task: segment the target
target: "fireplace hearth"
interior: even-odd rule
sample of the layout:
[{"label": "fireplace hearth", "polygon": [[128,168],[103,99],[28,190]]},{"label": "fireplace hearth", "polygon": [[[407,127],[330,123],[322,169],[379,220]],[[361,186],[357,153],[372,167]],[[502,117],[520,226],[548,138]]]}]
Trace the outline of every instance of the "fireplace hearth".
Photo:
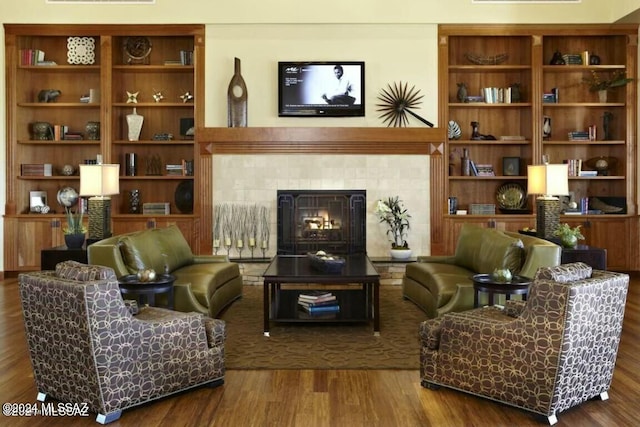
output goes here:
[{"label": "fireplace hearth", "polygon": [[320,250],[334,254],[343,254],[366,253],[366,190],[277,190],[277,252],[281,255],[303,254]]}]

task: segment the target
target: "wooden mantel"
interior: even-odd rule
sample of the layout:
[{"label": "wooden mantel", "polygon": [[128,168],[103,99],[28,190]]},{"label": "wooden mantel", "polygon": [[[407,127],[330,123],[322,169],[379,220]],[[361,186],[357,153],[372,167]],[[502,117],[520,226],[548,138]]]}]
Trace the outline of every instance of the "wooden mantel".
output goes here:
[{"label": "wooden mantel", "polygon": [[[211,226],[213,213],[212,186],[212,156],[218,154],[349,154],[429,155],[431,176],[430,183],[430,194],[431,246],[432,252],[438,252],[443,243],[443,215],[446,209],[444,205],[444,168],[449,166],[442,156],[447,135],[446,128],[388,128],[366,127],[255,127],[237,128],[206,127],[196,129],[196,140],[200,148],[199,168],[202,185],[198,195],[201,221],[201,236],[212,236]],[[211,238],[202,239],[201,253],[211,253]]]},{"label": "wooden mantel", "polygon": [[365,154],[442,154],[442,146],[446,137],[446,129],[436,128],[398,128],[346,127],[259,127],[237,128],[204,128],[196,130],[201,155],[220,154],[300,153]]}]

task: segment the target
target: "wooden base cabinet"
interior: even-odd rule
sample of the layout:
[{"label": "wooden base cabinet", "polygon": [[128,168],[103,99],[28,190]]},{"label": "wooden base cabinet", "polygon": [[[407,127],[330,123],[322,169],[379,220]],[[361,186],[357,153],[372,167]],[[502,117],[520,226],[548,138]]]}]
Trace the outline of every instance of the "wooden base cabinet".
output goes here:
[{"label": "wooden base cabinet", "polygon": [[43,214],[33,214],[26,218],[19,218],[5,215],[4,221],[5,225],[4,232],[5,250],[4,267],[6,271],[31,271],[40,269],[40,250],[65,244],[62,229],[64,218]]}]

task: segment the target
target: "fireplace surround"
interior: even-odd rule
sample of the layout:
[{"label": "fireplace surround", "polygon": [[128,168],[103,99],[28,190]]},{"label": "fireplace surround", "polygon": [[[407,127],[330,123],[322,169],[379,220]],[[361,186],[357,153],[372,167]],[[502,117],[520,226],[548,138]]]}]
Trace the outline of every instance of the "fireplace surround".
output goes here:
[{"label": "fireplace surround", "polygon": [[320,250],[334,254],[343,254],[366,253],[366,190],[277,190],[277,254],[282,255],[303,254]]}]

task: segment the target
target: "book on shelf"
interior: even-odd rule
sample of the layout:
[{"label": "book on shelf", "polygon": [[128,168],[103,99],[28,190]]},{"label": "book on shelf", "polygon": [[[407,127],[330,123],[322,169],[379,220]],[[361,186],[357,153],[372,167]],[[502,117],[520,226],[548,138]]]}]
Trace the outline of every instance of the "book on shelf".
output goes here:
[{"label": "book on shelf", "polygon": [[316,300],[323,297],[331,296],[334,295],[330,292],[319,290],[313,290],[309,291],[304,291],[299,294],[299,299],[303,299],[311,301]]},{"label": "book on shelf", "polygon": [[477,172],[476,173],[477,176],[495,176],[495,173],[492,165],[490,164],[476,164],[475,167]]},{"label": "book on shelf", "polygon": [[298,302],[301,303],[303,302],[316,304],[318,303],[335,301],[337,296],[333,295],[329,295],[327,296],[326,296],[311,300],[306,299],[302,297],[299,297]]},{"label": "book on shelf", "polygon": [[486,87],[482,89],[483,96],[485,103],[493,104],[498,103],[512,103],[512,87]]},{"label": "book on shelf", "polygon": [[335,305],[336,303],[336,299],[336,296],[326,297],[331,299],[329,299],[324,300],[315,302],[310,302],[302,300],[299,300],[298,303],[300,306],[307,307],[315,307],[331,305]]},{"label": "book on shelf", "polygon": [[334,305],[318,306],[307,307],[305,306],[301,306],[304,311],[310,313],[310,314],[319,313],[332,313],[339,312],[340,308],[338,304],[332,304]]},{"label": "book on shelf", "polygon": [[564,159],[563,163],[568,165],[568,176],[583,176],[585,175],[581,175],[582,169],[582,159]]}]

